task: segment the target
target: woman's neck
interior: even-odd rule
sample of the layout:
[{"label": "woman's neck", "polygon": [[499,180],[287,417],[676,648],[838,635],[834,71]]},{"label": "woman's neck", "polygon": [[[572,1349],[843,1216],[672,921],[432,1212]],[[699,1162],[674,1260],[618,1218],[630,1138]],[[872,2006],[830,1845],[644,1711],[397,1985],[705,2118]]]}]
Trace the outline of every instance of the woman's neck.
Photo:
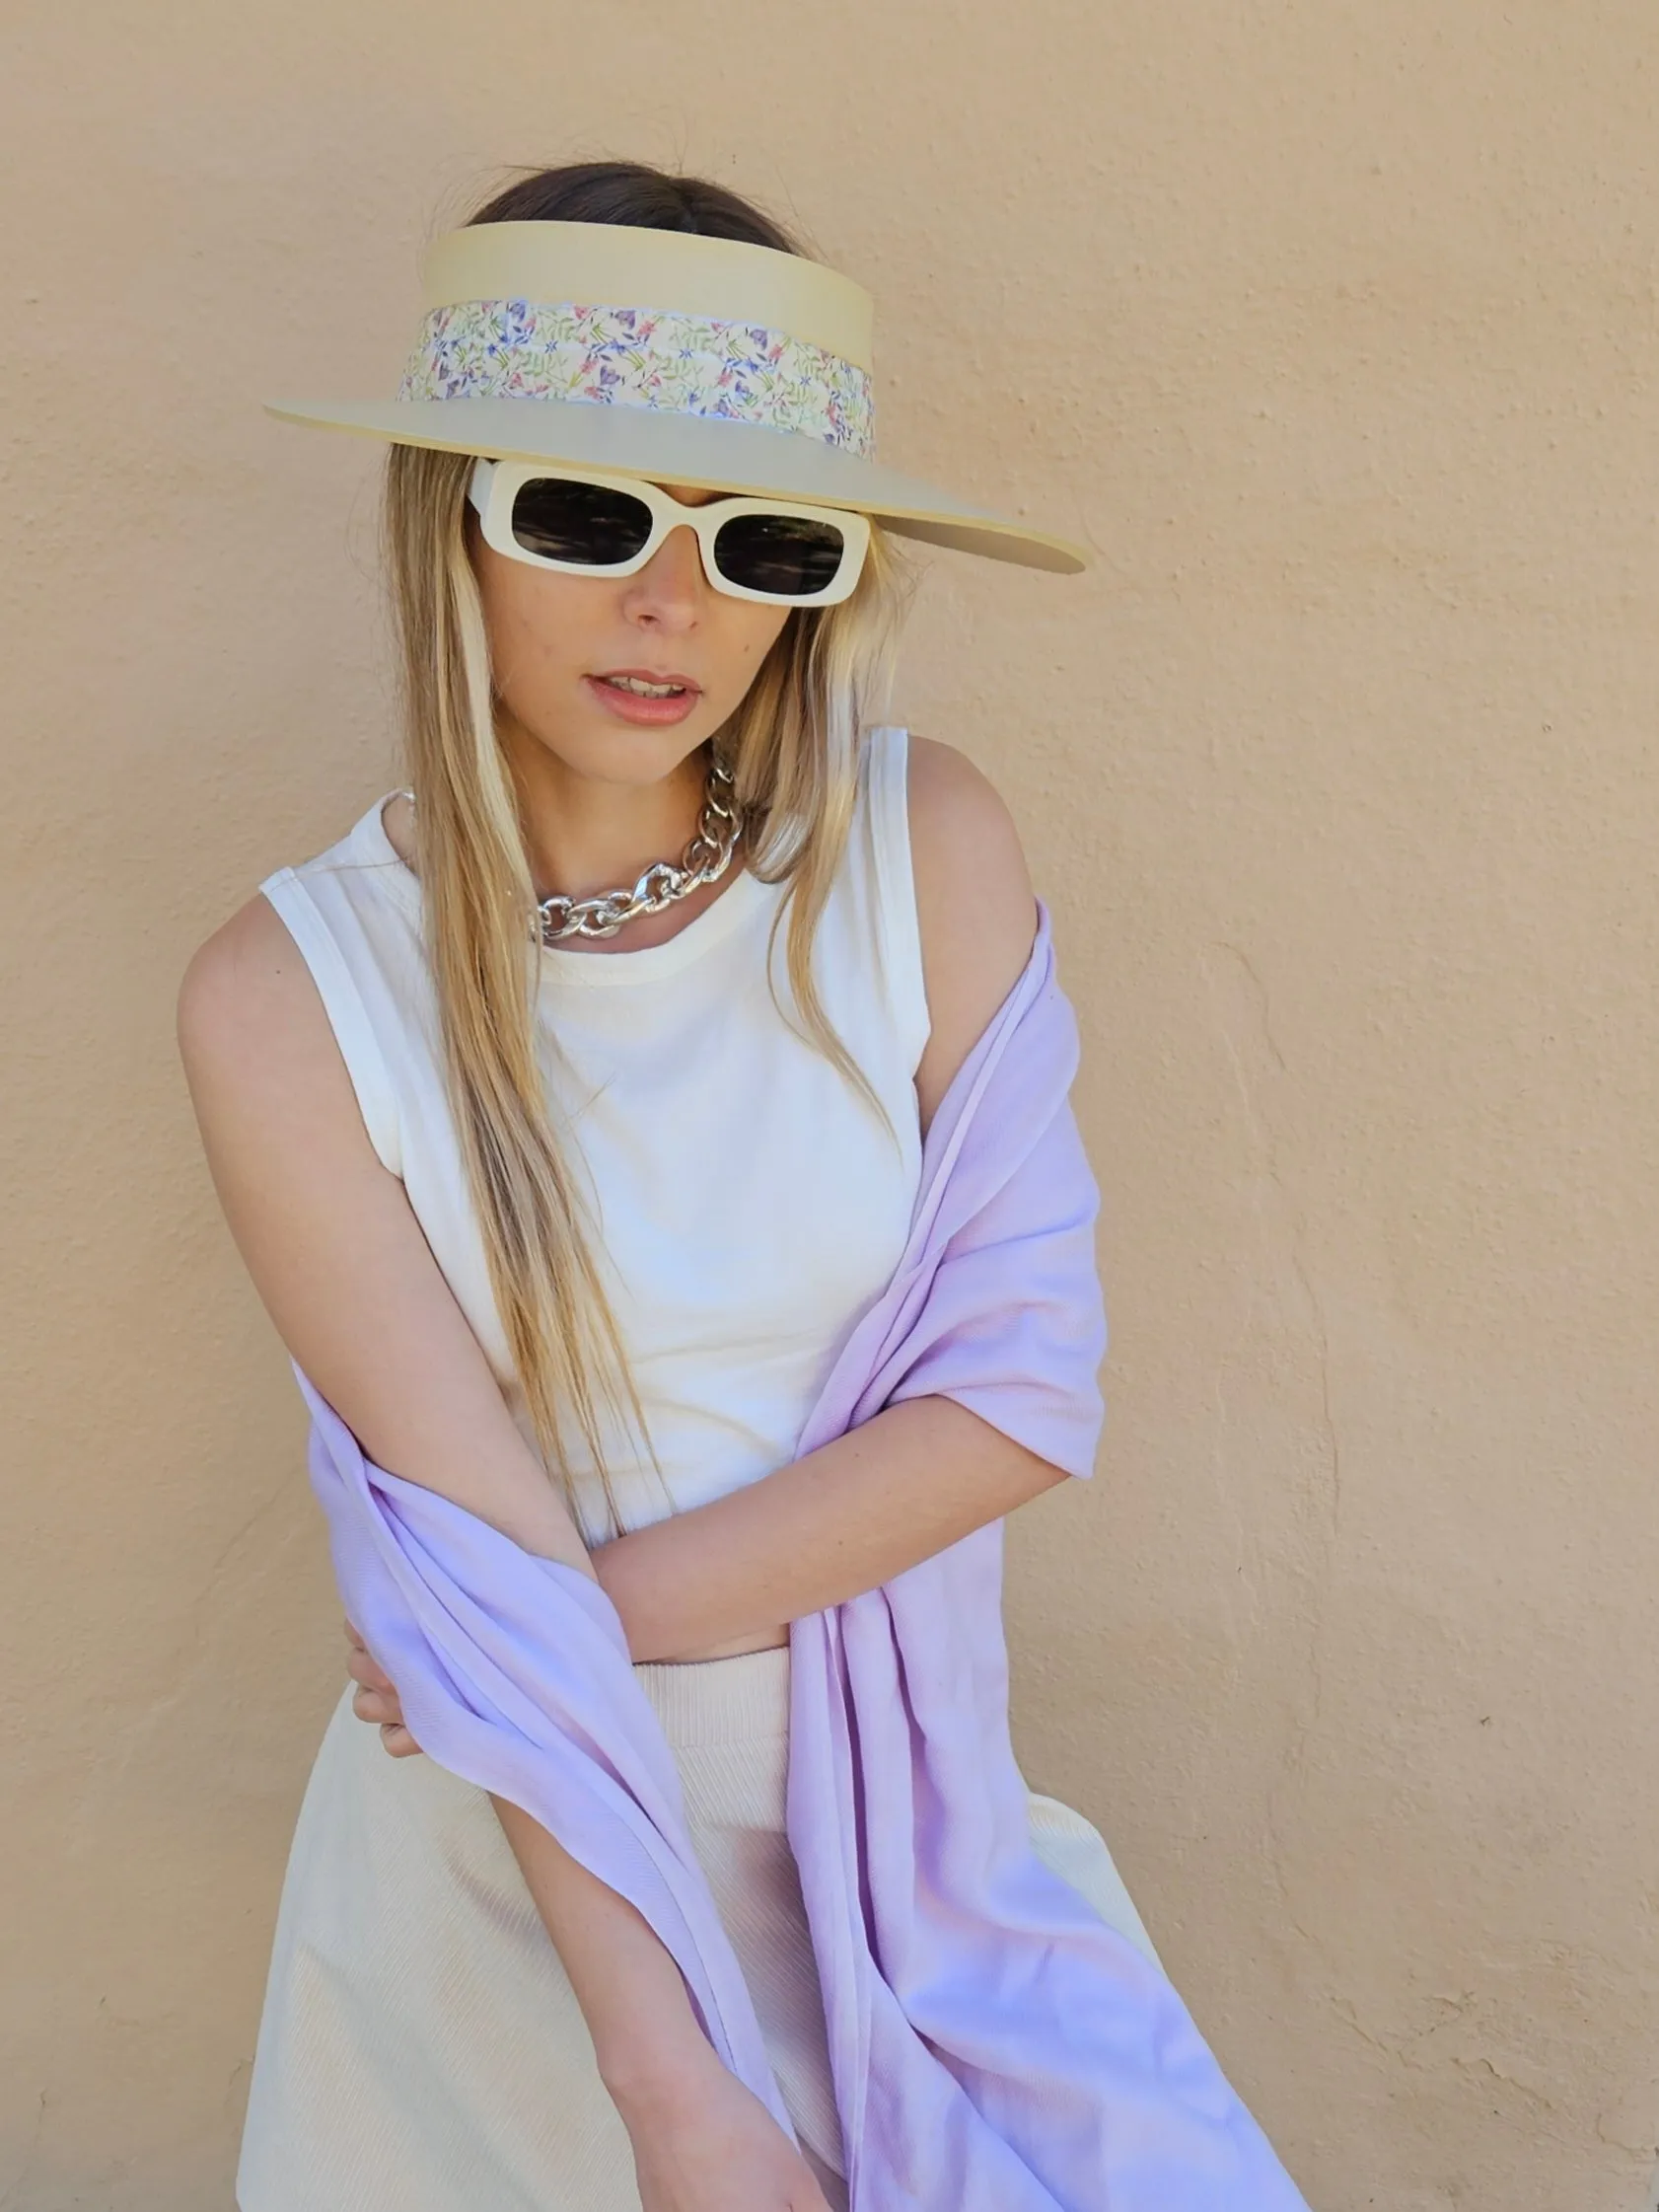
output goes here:
[{"label": "woman's neck", "polygon": [[[662,780],[639,784],[582,775],[534,739],[515,744],[504,734],[504,744],[525,826],[533,882],[539,899],[554,894],[578,900],[633,883],[644,869],[658,860],[678,860],[696,830],[707,787],[707,754],[700,746]],[[629,925],[629,942],[640,943],[639,925]]]}]

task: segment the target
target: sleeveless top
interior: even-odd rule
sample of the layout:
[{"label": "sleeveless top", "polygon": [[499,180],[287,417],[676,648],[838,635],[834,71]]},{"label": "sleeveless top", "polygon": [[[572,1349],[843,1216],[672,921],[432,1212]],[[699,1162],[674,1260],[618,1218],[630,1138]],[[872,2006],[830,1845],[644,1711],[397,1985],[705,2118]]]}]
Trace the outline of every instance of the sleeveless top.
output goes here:
[{"label": "sleeveless top", "polygon": [[[605,1453],[623,1530],[643,1525],[756,1481],[793,1458],[803,1420],[850,1328],[889,1281],[904,1242],[919,1185],[921,1143],[913,1076],[929,1033],[907,830],[905,730],[889,726],[869,733],[848,844],[815,935],[812,969],[829,1021],[882,1102],[892,1130],[824,1055],[789,1026],[772,995],[793,1013],[780,925],[768,972],[768,934],[783,890],[743,871],[671,941],[626,952],[540,951],[540,1057],[555,1130],[588,1194],[595,1256],[632,1371],[662,1475],[625,1426],[601,1420]],[[535,1440],[488,1279],[484,1251],[442,1080],[435,992],[421,936],[422,888],[384,829],[385,792],[333,847],[261,882],[318,986],[377,1156],[396,1176],[528,1442]],[[571,1437],[566,1471],[585,1541],[617,1533],[582,1438]]]}]

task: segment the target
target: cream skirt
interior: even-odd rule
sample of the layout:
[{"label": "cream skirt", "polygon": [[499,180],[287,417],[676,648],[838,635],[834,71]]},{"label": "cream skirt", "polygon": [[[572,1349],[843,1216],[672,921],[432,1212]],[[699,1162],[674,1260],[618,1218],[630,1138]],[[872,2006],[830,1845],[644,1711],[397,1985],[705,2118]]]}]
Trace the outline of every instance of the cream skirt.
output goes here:
[{"label": "cream skirt", "polygon": [[[587,2026],[486,1795],[423,1757],[395,1761],[351,1711],[349,1685],[325,1732],[298,1820],[281,1902],[243,2141],[236,2199],[243,2212],[640,2212],[629,2140],[598,2073]],[[691,1835],[748,1981],[776,2076],[805,2153],[834,2212],[845,2212],[844,2170],[814,1956],[784,1824],[790,1659],[786,1646],[737,1658],[635,1667],[678,1760]],[[1149,1954],[1152,1947],[1096,1829],[1066,1805],[1031,1794],[1032,1840],[1045,1860]]]}]

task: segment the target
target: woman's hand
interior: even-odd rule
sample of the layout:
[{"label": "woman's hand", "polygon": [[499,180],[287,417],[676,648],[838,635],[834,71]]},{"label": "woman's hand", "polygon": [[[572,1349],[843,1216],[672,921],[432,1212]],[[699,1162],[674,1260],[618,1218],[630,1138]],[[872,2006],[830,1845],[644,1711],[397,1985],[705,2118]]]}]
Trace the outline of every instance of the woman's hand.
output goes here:
[{"label": "woman's hand", "polygon": [[703,2044],[708,2057],[670,2089],[631,2097],[612,2091],[630,2135],[642,2212],[829,2212],[829,2204],[809,2166],[763,2105]]},{"label": "woman's hand", "polygon": [[403,1723],[400,1702],[394,1684],[372,1658],[354,1624],[348,1620],[343,1624],[349,1648],[347,1673],[359,1685],[351,1704],[358,1719],[379,1725],[384,1748],[395,1758],[418,1754],[421,1750]]}]

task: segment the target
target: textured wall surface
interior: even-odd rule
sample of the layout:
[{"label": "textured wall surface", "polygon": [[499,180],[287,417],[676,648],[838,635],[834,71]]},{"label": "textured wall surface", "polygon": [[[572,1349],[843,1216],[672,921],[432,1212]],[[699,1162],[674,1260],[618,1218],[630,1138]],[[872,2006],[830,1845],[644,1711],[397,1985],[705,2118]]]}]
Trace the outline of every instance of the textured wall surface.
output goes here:
[{"label": "textured wall surface", "polygon": [[517,164],[623,152],[703,168],[766,199],[878,295],[883,453],[1093,541],[1099,565],[1070,583],[936,557],[913,624],[901,706],[996,775],[1024,826],[1087,1035],[1079,1105],[1103,1185],[1111,1415],[1098,1477],[1019,1515],[1010,1537],[1019,1739],[1031,1779],[1098,1818],[1196,2017],[1321,2212],[1634,2212],[1649,2204],[1659,2117],[1655,1583],[1659,1583],[1656,751],[1655,78],[1652,1],[1145,0],[838,6],[288,0],[277,10],[87,0],[7,14],[0,588],[6,608],[0,1378],[7,1452],[0,1664],[9,1762],[0,1845],[0,2205],[8,2212],[225,2212],[282,1856],[341,1654],[290,1373],[218,1218],[173,1052],[172,999],[188,951],[277,864],[317,851],[397,776],[373,542],[373,446],[271,422],[259,394],[391,389],[415,323],[418,249]]}]

